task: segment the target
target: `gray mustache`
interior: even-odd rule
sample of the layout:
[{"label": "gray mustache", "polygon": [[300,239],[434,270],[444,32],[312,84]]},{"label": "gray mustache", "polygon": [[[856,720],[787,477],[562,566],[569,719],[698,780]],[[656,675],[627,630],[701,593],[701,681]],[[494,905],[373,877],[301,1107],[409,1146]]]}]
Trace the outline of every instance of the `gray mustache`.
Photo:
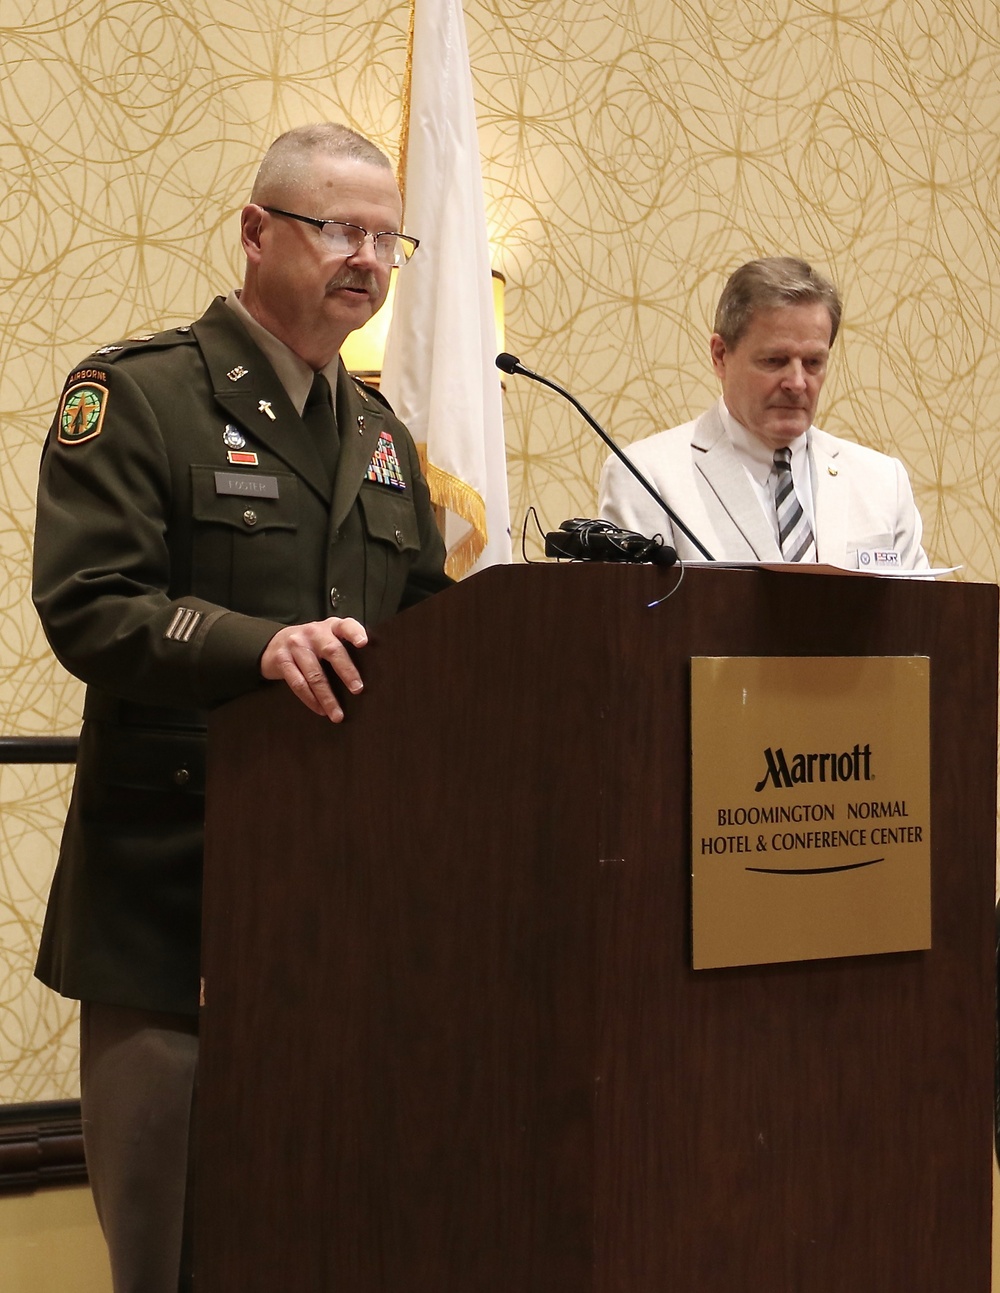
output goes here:
[{"label": "gray mustache", "polygon": [[373,274],[348,270],[338,275],[328,283],[328,291],[344,288],[353,288],[365,290],[371,296],[377,293],[377,282]]}]

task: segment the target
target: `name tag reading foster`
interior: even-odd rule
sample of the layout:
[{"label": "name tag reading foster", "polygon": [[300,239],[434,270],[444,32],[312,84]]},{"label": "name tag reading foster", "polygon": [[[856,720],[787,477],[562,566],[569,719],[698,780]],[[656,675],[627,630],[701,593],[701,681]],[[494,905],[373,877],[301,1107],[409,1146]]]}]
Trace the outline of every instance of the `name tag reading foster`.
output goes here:
[{"label": "name tag reading foster", "polygon": [[214,474],[217,495],[232,495],[271,498],[277,499],[280,495],[277,477],[230,473],[217,470]]}]

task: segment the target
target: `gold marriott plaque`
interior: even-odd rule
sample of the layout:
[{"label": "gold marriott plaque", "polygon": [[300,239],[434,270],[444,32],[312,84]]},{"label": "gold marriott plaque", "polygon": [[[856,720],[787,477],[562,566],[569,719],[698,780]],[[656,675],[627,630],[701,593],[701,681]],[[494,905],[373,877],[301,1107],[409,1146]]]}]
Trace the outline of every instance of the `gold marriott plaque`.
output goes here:
[{"label": "gold marriott plaque", "polygon": [[929,659],[922,657],[744,657],[692,659],[692,841],[693,961],[695,969],[925,949],[930,947]]}]

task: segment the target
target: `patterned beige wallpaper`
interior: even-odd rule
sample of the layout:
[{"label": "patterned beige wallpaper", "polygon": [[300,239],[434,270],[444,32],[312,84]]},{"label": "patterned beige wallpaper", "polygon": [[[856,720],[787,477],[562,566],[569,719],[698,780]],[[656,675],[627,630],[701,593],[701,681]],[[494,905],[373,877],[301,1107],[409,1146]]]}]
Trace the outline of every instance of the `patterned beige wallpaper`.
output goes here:
[{"label": "patterned beige wallpaper", "polygon": [[[995,579],[1000,469],[998,342],[1000,327],[1000,18],[995,0],[749,0],[734,6],[697,0],[465,0],[496,266],[507,276],[507,346],[530,366],[568,385],[623,443],[700,412],[716,394],[705,346],[715,299],[728,272],[751,255],[798,252],[834,276],[846,296],[845,324],[819,412],[822,426],[899,454],[909,464],[934,561],[964,563],[965,578]],[[4,734],[77,730],[80,690],[50,661],[28,603],[31,502],[39,446],[67,367],[96,344],[190,318],[237,278],[237,213],[261,150],[285,126],[322,117],[346,119],[395,150],[407,4],[360,0],[83,0],[69,9],[53,0],[0,0],[0,410],[0,541],[5,573],[0,639],[0,709]],[[74,1093],[72,1009],[30,982],[31,960],[67,779],[44,771],[7,769],[0,782],[0,1101],[46,1098]],[[534,503],[547,527],[592,510],[602,450],[568,406],[531,384],[508,378],[506,414],[514,530]]]}]

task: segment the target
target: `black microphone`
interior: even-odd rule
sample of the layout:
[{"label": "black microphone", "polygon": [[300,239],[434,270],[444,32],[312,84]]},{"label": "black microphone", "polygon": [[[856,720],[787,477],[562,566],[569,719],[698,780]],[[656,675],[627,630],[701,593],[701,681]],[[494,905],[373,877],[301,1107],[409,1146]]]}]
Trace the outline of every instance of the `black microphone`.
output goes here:
[{"label": "black microphone", "polygon": [[687,536],[708,561],[715,560],[698,538],[673,511],[652,485],[596,421],[584,406],[568,391],[561,386],[523,366],[515,356],[505,352],[496,357],[496,366],[505,373],[523,375],[552,389],[568,400],[578,411],[609,448],[657,503],[672,523]]},{"label": "black microphone", "polygon": [[497,355],[495,362],[497,367],[502,371],[509,374],[522,374],[531,377],[536,376],[532,372],[521,365],[519,359],[508,353],[504,352]]}]

